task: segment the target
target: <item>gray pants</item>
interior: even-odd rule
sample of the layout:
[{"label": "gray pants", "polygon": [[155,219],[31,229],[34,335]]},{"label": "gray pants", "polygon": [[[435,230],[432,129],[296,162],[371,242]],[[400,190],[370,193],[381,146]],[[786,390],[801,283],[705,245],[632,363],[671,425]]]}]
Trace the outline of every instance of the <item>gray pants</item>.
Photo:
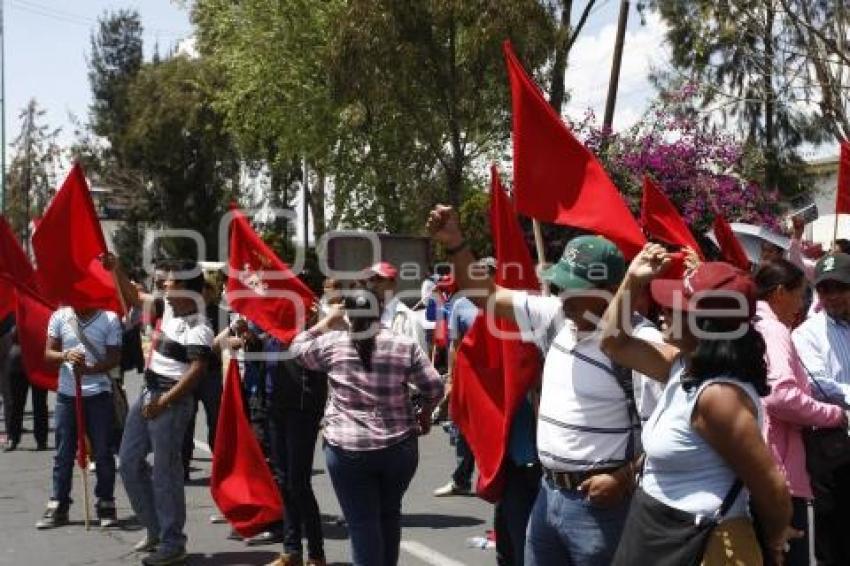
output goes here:
[{"label": "gray pants", "polygon": [[[185,549],[187,539],[183,531],[186,515],[183,468],[181,454],[184,433],[192,414],[192,396],[187,396],[173,404],[155,419],[149,420],[142,416],[141,409],[154,393],[145,387],[140,397],[129,410],[120,449],[120,473],[133,510],[142,526],[146,528],[149,536],[160,539],[160,548],[168,550]],[[149,465],[147,458],[148,453],[153,453],[153,466]]]}]

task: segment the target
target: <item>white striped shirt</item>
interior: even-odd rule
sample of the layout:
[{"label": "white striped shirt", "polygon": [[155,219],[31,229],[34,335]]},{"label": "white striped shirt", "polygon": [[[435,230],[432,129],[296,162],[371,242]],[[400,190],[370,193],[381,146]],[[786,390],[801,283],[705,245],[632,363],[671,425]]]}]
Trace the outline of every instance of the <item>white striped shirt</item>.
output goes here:
[{"label": "white striped shirt", "polygon": [[[515,316],[524,341],[535,343],[545,356],[537,432],[538,457],[546,468],[561,471],[578,471],[619,466],[626,462],[626,453],[633,429],[623,389],[617,382],[610,359],[601,352],[598,333],[577,341],[576,325],[564,318],[560,299],[556,297],[541,297],[522,292],[514,292]],[[626,374],[630,386],[631,371]]]}]

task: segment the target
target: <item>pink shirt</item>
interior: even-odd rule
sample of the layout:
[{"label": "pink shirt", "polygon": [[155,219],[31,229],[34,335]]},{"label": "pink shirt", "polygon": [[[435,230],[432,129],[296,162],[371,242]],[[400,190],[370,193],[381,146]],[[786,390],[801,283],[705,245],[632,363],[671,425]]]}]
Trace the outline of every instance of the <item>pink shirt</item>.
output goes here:
[{"label": "pink shirt", "polygon": [[764,436],[778,466],[785,476],[791,496],[803,498],[812,498],[812,492],[806,466],[805,453],[801,431],[805,426],[833,427],[843,425],[843,408],[815,400],[810,394],[810,383],[791,339],[790,329],[778,320],[768,303],[759,300],[757,306],[755,327],[762,335],[766,343],[766,359],[768,366],[768,379],[772,392],[761,400],[765,408]]}]

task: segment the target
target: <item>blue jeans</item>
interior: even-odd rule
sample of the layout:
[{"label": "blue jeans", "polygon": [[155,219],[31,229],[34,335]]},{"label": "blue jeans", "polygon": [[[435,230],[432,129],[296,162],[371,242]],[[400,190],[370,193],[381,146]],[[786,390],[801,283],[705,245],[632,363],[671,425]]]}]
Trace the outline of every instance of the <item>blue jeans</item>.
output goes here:
[{"label": "blue jeans", "polygon": [[[111,394],[106,392],[83,398],[83,406],[86,432],[91,444],[93,460],[96,464],[96,484],[94,492],[98,500],[110,501],[114,500],[115,466],[114,454],[111,443],[114,424],[114,408]],[[63,508],[69,505],[73,470],[77,448],[77,438],[75,397],[58,394],[54,414],[56,452],[53,469],[53,492],[52,499],[58,501]]]},{"label": "blue jeans", "polygon": [[[120,451],[120,469],[122,480],[133,510],[142,526],[147,529],[148,536],[160,539],[160,549],[171,550],[184,549],[187,540],[183,531],[186,515],[183,469],[181,450],[185,430],[192,415],[193,397],[188,395],[171,404],[164,412],[154,419],[145,419],[141,413],[142,406],[155,394],[146,387],[139,398],[129,409]],[[153,452],[153,468],[147,463],[147,455]]]},{"label": "blue jeans", "polygon": [[363,451],[345,450],[325,443],[324,449],[328,471],[342,511],[348,525],[354,566],[395,566],[398,562],[401,533],[401,505],[403,497],[418,465],[418,446],[416,437],[412,436],[403,441],[384,449]]},{"label": "blue jeans", "polygon": [[559,489],[553,486],[544,478],[532,511],[528,526],[525,551],[525,566],[606,566],[610,564],[619,542],[629,509],[630,498],[611,508],[601,508],[589,502],[584,494],[574,490]]}]

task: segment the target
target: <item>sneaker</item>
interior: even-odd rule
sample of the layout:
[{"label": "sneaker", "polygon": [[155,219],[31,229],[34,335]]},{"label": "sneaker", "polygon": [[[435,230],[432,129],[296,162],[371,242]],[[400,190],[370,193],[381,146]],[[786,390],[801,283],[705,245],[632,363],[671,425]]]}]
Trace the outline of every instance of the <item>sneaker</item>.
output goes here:
[{"label": "sneaker", "polygon": [[48,504],[46,509],[41,519],[36,524],[36,529],[49,529],[68,524],[68,507],[60,505],[59,501],[51,500]]},{"label": "sneaker", "polygon": [[303,566],[303,560],[301,554],[281,554],[277,559],[269,563],[265,566]]},{"label": "sneaker", "polygon": [[156,550],[159,543],[159,538],[147,535],[144,538],[135,545],[134,544],[133,551],[141,553],[148,553],[153,552]]},{"label": "sneaker", "polygon": [[244,539],[235,529],[231,528],[229,533],[227,537],[228,540],[241,541],[245,540]]},{"label": "sneaker", "polygon": [[224,516],[217,514],[212,514],[209,518],[209,522],[212,524],[223,524],[228,522],[226,518]]},{"label": "sneaker", "polygon": [[164,566],[176,564],[181,564],[185,563],[186,555],[185,549],[181,548],[175,549],[160,549],[141,560],[144,566]]},{"label": "sneaker", "polygon": [[327,566],[327,562],[326,559],[322,558],[310,558],[305,562],[305,566]]},{"label": "sneaker", "polygon": [[283,535],[282,531],[276,530],[267,530],[245,541],[248,546],[256,546],[281,543],[283,542]]},{"label": "sneaker", "polygon": [[459,496],[467,496],[472,495],[471,489],[458,486],[452,481],[441,487],[434,490],[433,495],[436,497]]},{"label": "sneaker", "polygon": [[103,528],[113,527],[118,524],[116,507],[114,501],[99,500],[95,507],[96,515],[100,522],[100,526]]}]

